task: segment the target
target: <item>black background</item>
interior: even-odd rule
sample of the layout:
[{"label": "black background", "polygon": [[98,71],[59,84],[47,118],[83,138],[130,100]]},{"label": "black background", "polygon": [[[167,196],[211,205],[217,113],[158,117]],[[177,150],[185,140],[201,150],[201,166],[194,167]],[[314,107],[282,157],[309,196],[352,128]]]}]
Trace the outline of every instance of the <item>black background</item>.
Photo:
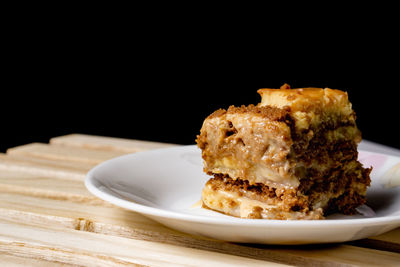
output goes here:
[{"label": "black background", "polygon": [[374,22],[337,29],[335,25],[321,28],[291,27],[291,31],[279,30],[272,32],[267,26],[261,31],[252,31],[248,28],[238,29],[236,24],[214,27],[212,31],[199,25],[184,27],[182,21],[178,24],[160,23],[146,28],[137,24],[123,29],[105,24],[85,24],[72,26],[68,23],[50,26],[48,22],[30,25],[26,23],[9,33],[4,51],[1,113],[0,152],[4,152],[7,148],[32,142],[48,142],[49,138],[72,133],[80,133],[184,144],[192,144],[206,116],[218,108],[226,108],[230,105],[255,104],[261,99],[256,91],[260,88],[277,88],[284,83],[288,83],[293,87],[329,87],[347,91],[357,115],[357,122],[365,139],[400,148],[398,129],[399,120],[398,79],[398,41],[395,35],[374,26]]}]

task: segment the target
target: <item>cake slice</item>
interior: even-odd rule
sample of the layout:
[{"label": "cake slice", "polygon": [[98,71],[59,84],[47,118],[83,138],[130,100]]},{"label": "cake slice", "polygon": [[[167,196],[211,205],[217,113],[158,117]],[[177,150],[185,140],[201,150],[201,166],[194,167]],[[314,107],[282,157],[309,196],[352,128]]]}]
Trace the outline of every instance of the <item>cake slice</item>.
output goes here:
[{"label": "cake slice", "polygon": [[341,212],[347,214],[355,214],[355,208],[365,202],[366,189],[370,182],[369,174],[372,169],[365,169],[357,160],[357,146],[361,139],[361,135],[355,123],[356,118],[346,93],[339,90],[312,88],[291,89],[285,84],[281,89],[262,89],[258,91],[262,98],[261,103],[256,106],[251,105],[218,110],[206,118],[196,141],[201,150],[204,161],[204,172],[215,177],[209,180],[203,190],[202,197],[203,206],[229,215],[246,218],[291,219],[319,219],[331,212]]}]

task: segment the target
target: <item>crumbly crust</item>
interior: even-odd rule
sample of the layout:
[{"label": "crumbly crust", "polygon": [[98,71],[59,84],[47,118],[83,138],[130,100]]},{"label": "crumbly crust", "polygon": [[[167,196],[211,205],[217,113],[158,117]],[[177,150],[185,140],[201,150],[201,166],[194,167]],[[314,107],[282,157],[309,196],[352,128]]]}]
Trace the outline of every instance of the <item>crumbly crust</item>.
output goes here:
[{"label": "crumbly crust", "polygon": [[270,106],[266,106],[260,107],[251,104],[247,106],[243,105],[238,107],[231,105],[227,110],[223,109],[218,109],[206,118],[209,119],[220,117],[227,114],[250,114],[256,116],[260,116],[269,120],[274,121],[286,121],[290,119],[288,115],[289,115],[290,108],[286,107],[280,108]]}]

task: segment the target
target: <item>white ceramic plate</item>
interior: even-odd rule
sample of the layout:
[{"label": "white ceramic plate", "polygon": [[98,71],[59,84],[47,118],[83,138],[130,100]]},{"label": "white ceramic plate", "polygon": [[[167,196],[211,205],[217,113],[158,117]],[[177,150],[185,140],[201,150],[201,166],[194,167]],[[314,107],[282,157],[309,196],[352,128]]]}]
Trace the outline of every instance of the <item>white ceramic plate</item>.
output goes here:
[{"label": "white ceramic plate", "polygon": [[361,151],[359,158],[364,165],[374,167],[372,174],[372,184],[368,191],[368,206],[363,206],[364,215],[347,216],[336,214],[328,216],[326,220],[308,221],[290,221],[241,219],[228,216],[202,208],[195,204],[199,202],[202,188],[209,178],[203,171],[200,149],[194,146],[181,146],[126,155],[109,160],[93,168],[87,175],[85,183],[88,190],[98,197],[121,207],[140,213],[176,230],[226,241],[271,244],[299,244],[341,242],[359,239],[381,234],[400,226],[400,157]]}]

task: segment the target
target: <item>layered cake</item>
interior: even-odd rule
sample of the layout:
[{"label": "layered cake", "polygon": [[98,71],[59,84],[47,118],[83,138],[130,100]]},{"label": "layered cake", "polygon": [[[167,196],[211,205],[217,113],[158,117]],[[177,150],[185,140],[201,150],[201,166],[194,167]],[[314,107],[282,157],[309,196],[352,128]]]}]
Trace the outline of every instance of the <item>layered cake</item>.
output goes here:
[{"label": "layered cake", "polygon": [[338,212],[354,215],[356,207],[366,202],[366,190],[370,183],[369,175],[371,170],[364,168],[358,160],[357,146],[361,139],[361,134],[356,125],[356,117],[346,92],[325,88],[306,88],[292,89],[286,84],[279,89],[260,89],[261,101],[258,105],[236,107],[232,106],[227,109],[219,109],[207,117],[204,122],[196,141],[202,152],[205,173],[213,176],[206,184],[202,192],[203,207],[241,218],[276,219],[321,219],[329,213]]}]

